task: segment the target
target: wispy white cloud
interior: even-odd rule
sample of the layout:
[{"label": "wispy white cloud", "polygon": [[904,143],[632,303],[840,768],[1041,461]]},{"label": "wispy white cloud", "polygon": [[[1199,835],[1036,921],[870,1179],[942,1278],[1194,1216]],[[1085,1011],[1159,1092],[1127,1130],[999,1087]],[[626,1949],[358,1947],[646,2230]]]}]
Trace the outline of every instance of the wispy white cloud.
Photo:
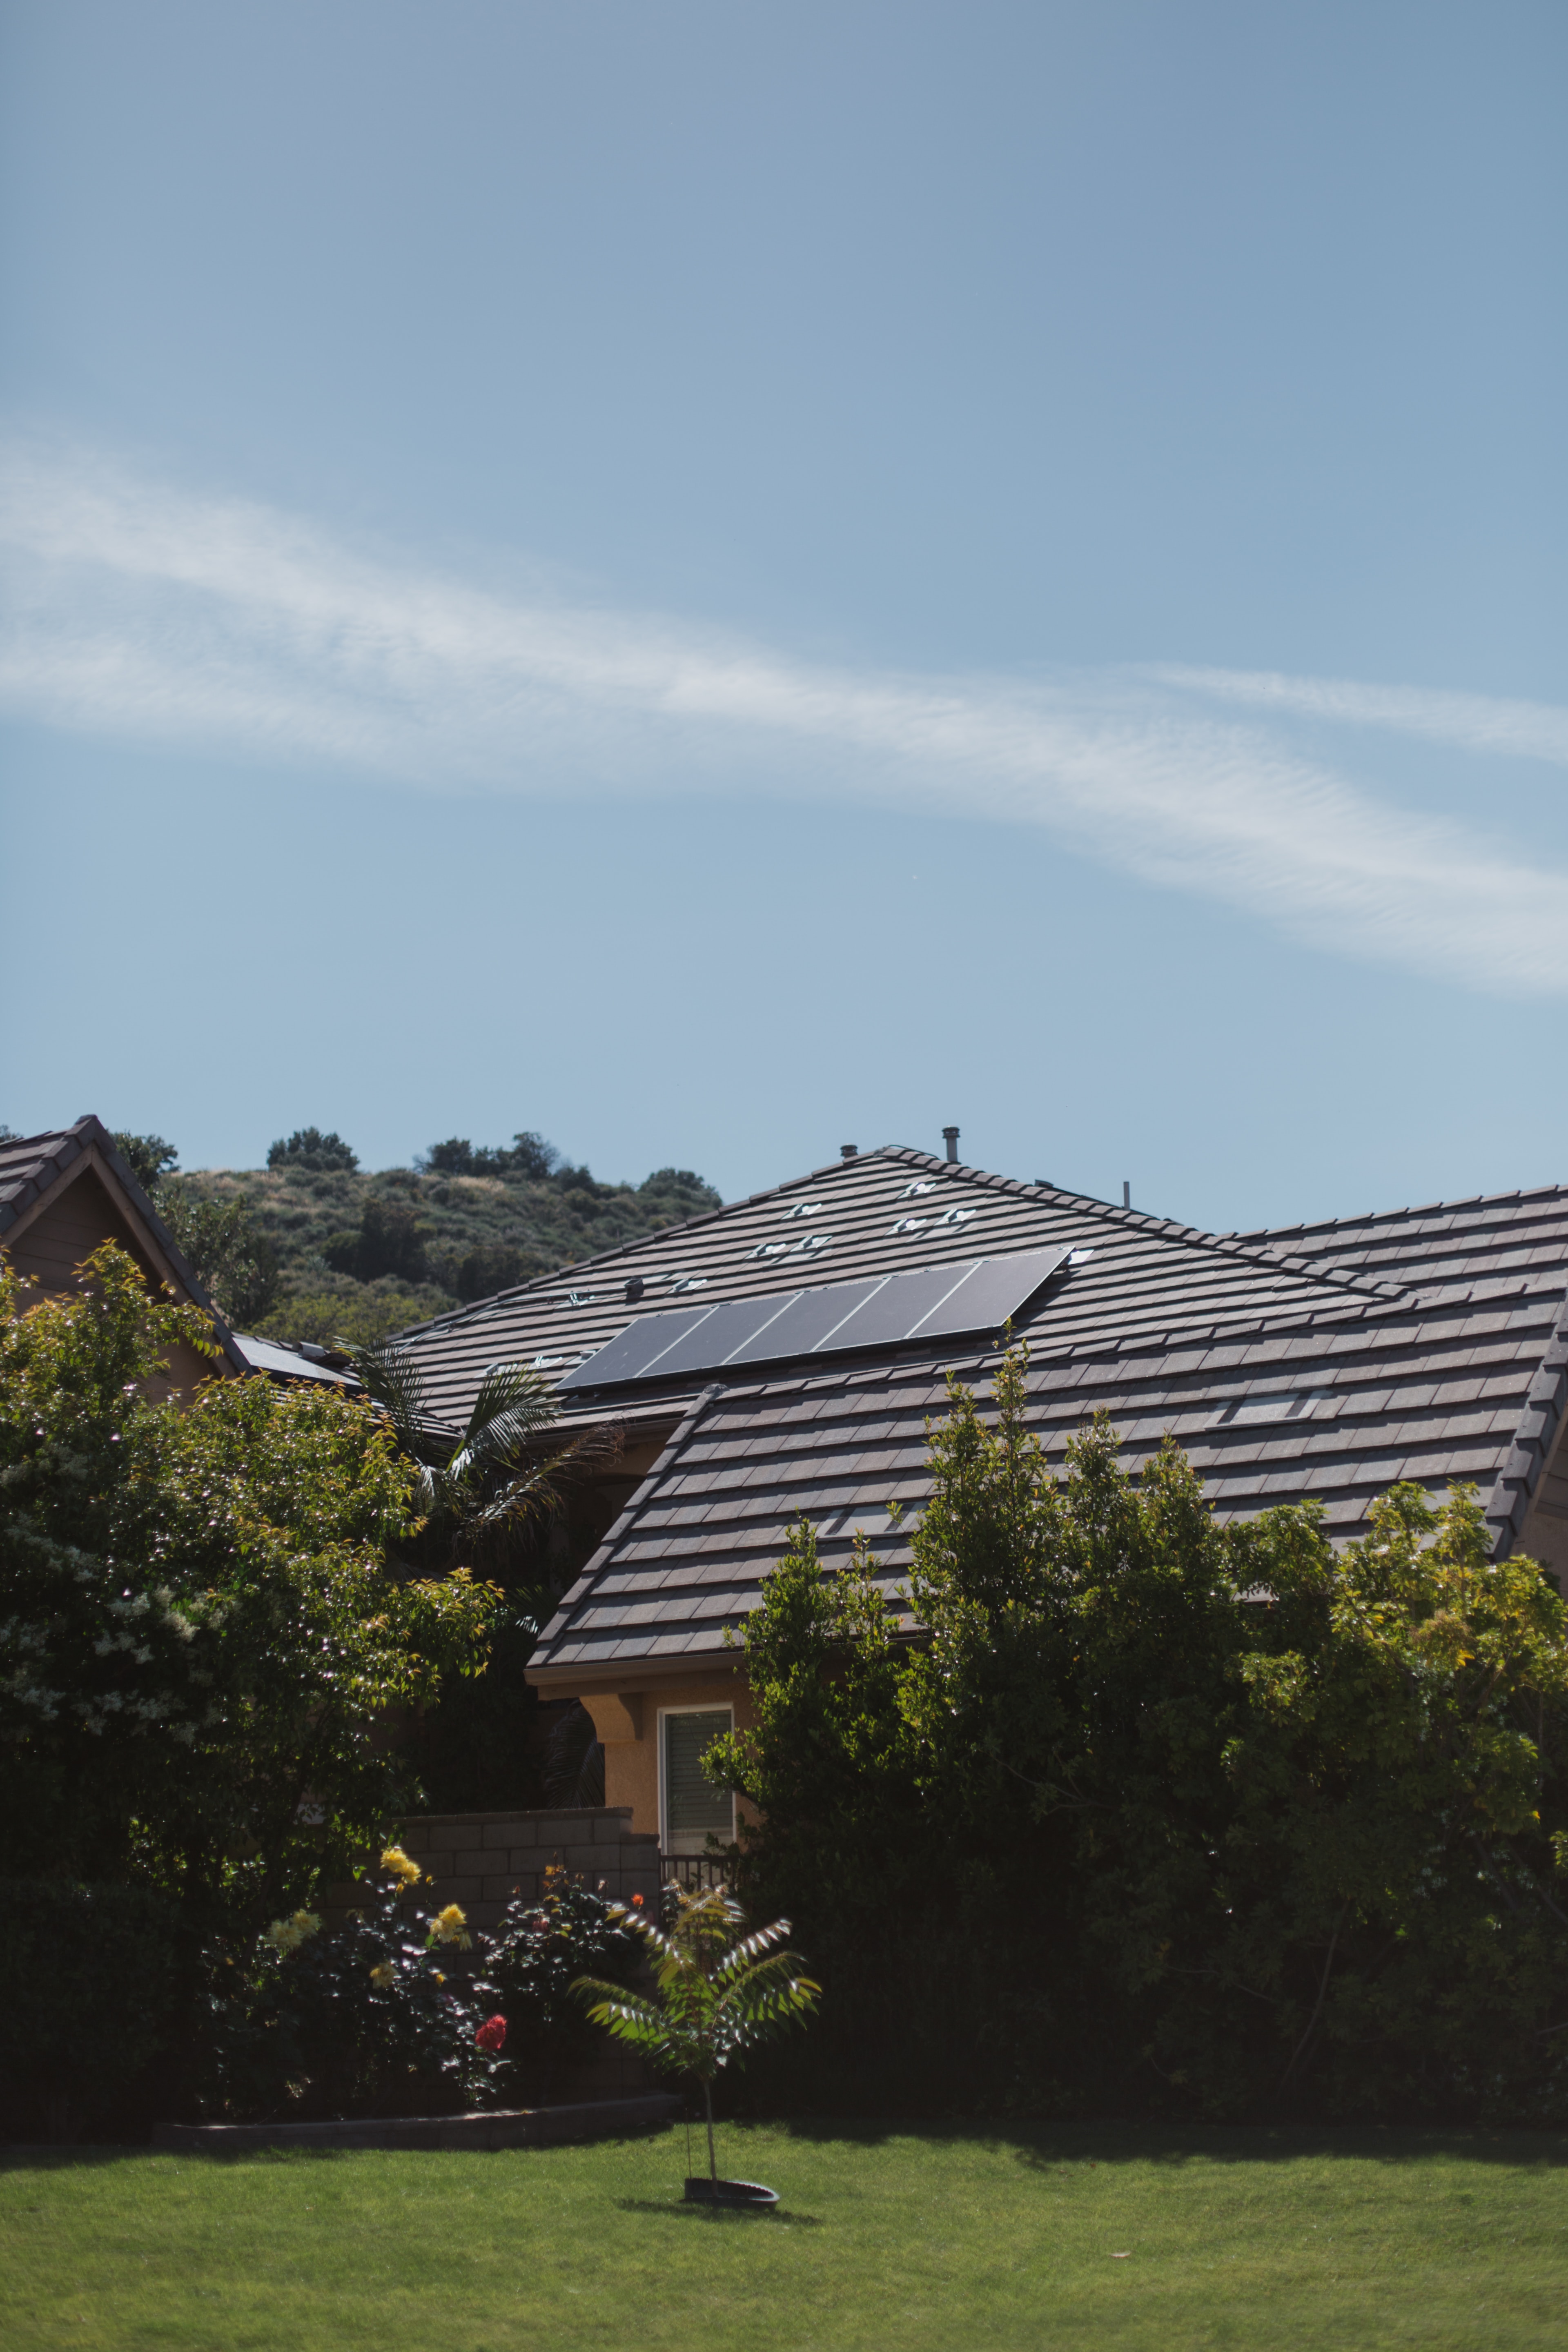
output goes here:
[{"label": "wispy white cloud", "polygon": [[1231,704],[1344,724],[1385,730],[1468,750],[1568,765],[1568,709],[1531,701],[1346,681],[1162,664],[1145,673],[1154,680]]},{"label": "wispy white cloud", "polygon": [[737,793],[858,802],[977,821],[1040,826],[1145,881],[1226,901],[1315,944],[1493,991],[1533,994],[1568,990],[1568,874],[1537,868],[1458,823],[1388,805],[1292,747],[1276,726],[1219,715],[1199,701],[1389,726],[1481,749],[1563,757],[1568,714],[1545,707],[1221,672],[1109,673],[1038,685],[995,677],[931,678],[828,669],[668,619],[492,593],[414,565],[358,552],[286,516],[251,503],[194,498],[103,466],[22,453],[6,467],[3,539],[9,554],[9,625],[0,664],[0,703],[60,727],[210,742],[253,754],[327,759],[440,790]]}]

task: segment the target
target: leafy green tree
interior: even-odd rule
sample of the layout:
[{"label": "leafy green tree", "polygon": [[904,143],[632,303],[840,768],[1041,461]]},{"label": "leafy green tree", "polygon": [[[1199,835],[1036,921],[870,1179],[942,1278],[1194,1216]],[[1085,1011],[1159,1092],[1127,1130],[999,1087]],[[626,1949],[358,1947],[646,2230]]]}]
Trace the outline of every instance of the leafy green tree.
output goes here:
[{"label": "leafy green tree", "polygon": [[[1081,1432],[1055,1476],[1027,1426],[1026,1363],[1020,1350],[1003,1362],[991,1412],[958,1382],[931,1436],[931,1499],[911,1538],[910,1611],[923,1635],[900,1640],[864,1552],[842,1577],[824,1578],[803,1528],[743,1632],[757,1724],[710,1751],[711,1762],[764,1811],[748,1864],[757,1899],[791,1903],[826,1965],[830,2045],[842,2067],[876,2049],[948,2094],[1078,2109],[1125,2103],[1219,2115],[1284,2112],[1560,2120],[1568,2114],[1568,1902],[1559,1864],[1568,1851],[1568,1621],[1535,1562],[1493,1561],[1476,1496],[1394,1487],[1362,1540],[1336,1549],[1310,1504],[1220,1526],[1186,1458],[1170,1443],[1131,1480],[1103,1420]],[[899,2016],[896,2053],[879,2018]]]},{"label": "leafy green tree", "polygon": [[311,1172],[358,1170],[358,1156],[335,1131],[324,1132],[316,1128],[310,1127],[295,1130],[289,1138],[276,1139],[268,1149],[267,1164],[270,1170],[296,1168]]},{"label": "leafy green tree", "polygon": [[143,1190],[151,1195],[155,1192],[163,1175],[178,1167],[178,1149],[155,1134],[140,1135],[123,1131],[116,1131],[113,1139]]},{"label": "leafy green tree", "polygon": [[512,1177],[538,1182],[547,1180],[559,1162],[560,1153],[538,1133],[526,1130],[514,1136],[512,1147],[474,1147],[468,1139],[454,1137],[432,1145],[417,1164],[428,1172],[457,1175]]},{"label": "leafy green tree", "polygon": [[279,1290],[280,1267],[278,1251],[257,1226],[247,1202],[242,1200],[221,1204],[192,1193],[175,1178],[159,1185],[157,1208],[175,1242],[230,1328],[247,1332],[266,1317]]},{"label": "leafy green tree", "polygon": [[83,1293],[28,1306],[21,1284],[0,1264],[0,1693],[13,1867],[100,1881],[139,1880],[177,1898],[183,1931],[193,1937],[307,1900],[320,1877],[419,1792],[383,1731],[390,1715],[434,1696],[444,1679],[482,1670],[497,1595],[466,1573],[404,1580],[388,1574],[385,1556],[416,1528],[418,1479],[374,1407],[345,1393],[227,1378],[203,1385],[188,1411],[148,1400],[143,1388],[177,1339],[216,1357],[206,1316],[153,1297],[132,1260],[108,1244],[82,1267]]},{"label": "leafy green tree", "polygon": [[117,1132],[114,1140],[145,1192],[152,1197],[174,1242],[226,1321],[234,1328],[247,1331],[265,1317],[279,1293],[281,1267],[276,1247],[258,1228],[248,1203],[243,1200],[222,1203],[201,1197],[177,1180],[178,1150],[160,1136]]},{"label": "leafy green tree", "polygon": [[572,1990],[591,2003],[589,2020],[639,2052],[662,2071],[696,2078],[703,2094],[711,2180],[717,2180],[711,2089],[719,2072],[811,2014],[822,1988],[804,1973],[795,1954],[774,1948],[791,1933],[785,1918],[745,1935],[742,1906],[721,1888],[701,1890],[676,1889],[675,1915],[668,1932],[635,1910],[624,1912],[625,1922],[645,1943],[655,1978],[650,1997],[586,1975]]}]

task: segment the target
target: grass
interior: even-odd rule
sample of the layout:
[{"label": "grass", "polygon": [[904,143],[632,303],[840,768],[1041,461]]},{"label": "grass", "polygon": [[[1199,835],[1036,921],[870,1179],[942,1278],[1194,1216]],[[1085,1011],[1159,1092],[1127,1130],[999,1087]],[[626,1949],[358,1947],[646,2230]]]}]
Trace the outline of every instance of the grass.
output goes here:
[{"label": "grass", "polygon": [[219,2159],[125,2151],[13,2155],[0,2170],[0,2338],[11,2352],[62,2347],[199,2347],[199,2352],[447,2352],[687,2347],[708,2352],[973,2351],[973,2347],[1449,2347],[1505,2352],[1568,2343],[1568,2139],[1542,2135],[961,2128],[794,2124],[724,2127],[723,2167],[782,2190],[778,2213],[716,2215],[680,2203],[681,2133],[587,2147],[493,2153],[295,2152]]}]

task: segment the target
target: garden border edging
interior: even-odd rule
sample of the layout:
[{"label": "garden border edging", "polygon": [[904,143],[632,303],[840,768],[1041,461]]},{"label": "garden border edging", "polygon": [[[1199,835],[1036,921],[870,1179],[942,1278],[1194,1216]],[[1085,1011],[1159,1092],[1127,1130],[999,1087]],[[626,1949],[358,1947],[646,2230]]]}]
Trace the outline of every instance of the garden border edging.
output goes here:
[{"label": "garden border edging", "polygon": [[613,2136],[672,2121],[683,2109],[678,2094],[657,2093],[626,2097],[533,2108],[489,2110],[446,2116],[253,2124],[158,2125],[152,2144],[161,2151],[185,2153],[238,2153],[269,2147],[480,2149],[552,2145]]}]

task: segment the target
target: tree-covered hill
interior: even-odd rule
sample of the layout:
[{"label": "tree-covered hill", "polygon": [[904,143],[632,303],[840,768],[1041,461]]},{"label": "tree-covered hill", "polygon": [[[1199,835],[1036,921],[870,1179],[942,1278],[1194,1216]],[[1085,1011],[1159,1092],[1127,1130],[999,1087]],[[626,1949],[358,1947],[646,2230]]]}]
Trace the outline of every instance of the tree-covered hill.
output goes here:
[{"label": "tree-covered hill", "polygon": [[272,1146],[266,1169],[173,1171],[178,1156],[156,1136],[120,1138],[184,1249],[232,1321],[260,1335],[289,1340],[368,1342],[399,1328],[715,1209],[721,1196],[691,1171],[661,1168],[638,1183],[601,1181],[531,1133],[518,1136],[510,1147],[475,1147],[461,1138],[436,1145],[414,1166],[366,1172],[341,1138],[305,1129]]}]

